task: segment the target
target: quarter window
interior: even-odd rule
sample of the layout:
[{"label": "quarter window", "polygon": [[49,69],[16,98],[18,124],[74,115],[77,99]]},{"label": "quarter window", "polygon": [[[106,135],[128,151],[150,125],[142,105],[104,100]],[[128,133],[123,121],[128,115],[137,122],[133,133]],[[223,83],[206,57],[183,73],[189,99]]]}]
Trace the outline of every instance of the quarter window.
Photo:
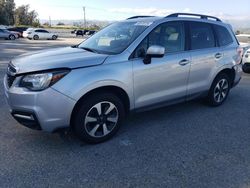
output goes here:
[{"label": "quarter window", "polygon": [[203,49],[215,47],[215,41],[213,31],[211,25],[206,23],[197,23],[193,22],[191,23],[190,24],[190,35],[191,49],[194,50],[199,49]]},{"label": "quarter window", "polygon": [[219,46],[225,46],[233,42],[233,40],[228,30],[228,29],[225,28],[225,27],[217,25],[214,25],[214,26],[218,40],[219,44]]}]

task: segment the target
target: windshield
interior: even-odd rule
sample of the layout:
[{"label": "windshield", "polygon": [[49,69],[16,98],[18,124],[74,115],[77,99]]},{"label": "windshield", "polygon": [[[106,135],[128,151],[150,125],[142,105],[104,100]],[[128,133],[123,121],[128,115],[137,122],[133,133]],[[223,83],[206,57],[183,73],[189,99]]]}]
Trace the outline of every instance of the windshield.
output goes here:
[{"label": "windshield", "polygon": [[81,48],[94,52],[98,53],[111,54],[118,54],[122,52],[140,35],[151,23],[143,22],[119,22],[108,26],[91,37],[79,45],[78,47]]}]

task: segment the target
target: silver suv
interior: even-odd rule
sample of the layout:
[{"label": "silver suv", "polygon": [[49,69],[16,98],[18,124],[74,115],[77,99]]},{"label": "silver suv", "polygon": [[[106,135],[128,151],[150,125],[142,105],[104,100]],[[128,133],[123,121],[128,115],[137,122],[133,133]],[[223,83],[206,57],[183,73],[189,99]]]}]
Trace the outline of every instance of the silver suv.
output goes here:
[{"label": "silver suv", "polygon": [[53,132],[63,128],[72,128],[82,140],[92,143],[97,143],[107,140],[116,133],[128,112],[177,103],[187,101],[199,97],[205,97],[210,105],[219,106],[225,101],[231,88],[240,82],[242,70],[241,65],[242,50],[239,48],[239,44],[233,33],[230,25],[223,23],[219,18],[203,15],[178,13],[163,17],[136,16],[108,26],[77,46],[60,48],[21,55],[10,62],[4,81],[5,93],[13,117],[22,124],[33,129],[42,130]]}]

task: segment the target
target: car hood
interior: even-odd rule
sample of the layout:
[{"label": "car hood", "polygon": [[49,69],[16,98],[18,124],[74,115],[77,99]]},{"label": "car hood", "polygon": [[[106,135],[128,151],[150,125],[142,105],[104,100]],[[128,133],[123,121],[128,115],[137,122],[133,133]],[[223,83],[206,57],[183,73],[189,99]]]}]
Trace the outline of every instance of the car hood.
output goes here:
[{"label": "car hood", "polygon": [[57,48],[49,50],[35,51],[37,52],[27,53],[23,54],[12,60],[12,64],[16,68],[17,72],[16,73],[18,74],[30,72],[46,70],[60,68],[78,68],[83,67],[94,66],[102,64],[108,56],[109,55],[99,54],[94,53],[78,48],[68,47],[65,47],[61,48]]}]

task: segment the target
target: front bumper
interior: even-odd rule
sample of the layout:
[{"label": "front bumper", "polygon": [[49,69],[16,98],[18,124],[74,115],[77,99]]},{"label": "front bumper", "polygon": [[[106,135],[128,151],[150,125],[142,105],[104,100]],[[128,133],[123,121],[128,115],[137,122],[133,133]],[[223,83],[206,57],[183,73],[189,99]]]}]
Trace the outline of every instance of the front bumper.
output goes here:
[{"label": "front bumper", "polygon": [[37,92],[33,92],[28,90],[24,88],[21,88],[15,85],[15,81],[9,89],[7,81],[7,75],[4,79],[4,84],[5,96],[8,104],[10,108],[10,111],[13,117],[20,123],[27,127],[38,130],[43,130],[48,132],[52,132],[56,130],[61,128],[65,128],[70,126],[70,122],[71,114],[76,103],[74,100],[64,95],[57,91],[52,88],[49,88],[43,91]]},{"label": "front bumper", "polygon": [[42,130],[42,129],[36,116],[33,112],[28,112],[12,110],[11,114],[15,120],[19,122],[21,124],[31,129],[38,130]]}]

